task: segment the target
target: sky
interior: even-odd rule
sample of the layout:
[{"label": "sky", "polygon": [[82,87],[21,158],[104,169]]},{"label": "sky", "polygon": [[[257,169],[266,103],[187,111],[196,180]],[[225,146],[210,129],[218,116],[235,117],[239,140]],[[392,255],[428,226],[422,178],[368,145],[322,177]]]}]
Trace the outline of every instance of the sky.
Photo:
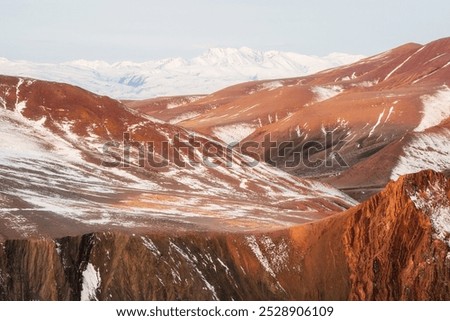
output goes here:
[{"label": "sky", "polygon": [[162,1],[140,0],[0,0],[0,56],[12,60],[28,60],[38,62],[60,62],[81,59],[113,62],[126,60],[139,62],[170,57],[192,58],[213,47],[240,47],[244,46],[263,51],[269,50],[290,51],[304,54],[323,56],[333,52],[370,55],[378,53],[408,42],[426,43],[441,38],[450,36],[450,1],[446,0],[291,0],[169,0]]}]

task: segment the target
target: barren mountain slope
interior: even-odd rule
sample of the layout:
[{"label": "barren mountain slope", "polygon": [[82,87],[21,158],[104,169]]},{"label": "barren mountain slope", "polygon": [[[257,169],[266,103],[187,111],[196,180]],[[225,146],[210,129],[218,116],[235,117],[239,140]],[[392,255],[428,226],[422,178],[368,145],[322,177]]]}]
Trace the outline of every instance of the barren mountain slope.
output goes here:
[{"label": "barren mountain slope", "polygon": [[[256,142],[260,147],[251,149],[252,155],[298,176],[320,178],[358,198],[363,199],[383,187],[391,178],[429,168],[440,171],[449,169],[444,157],[450,151],[448,121],[450,114],[450,91],[448,84],[450,77],[450,38],[444,38],[425,45],[408,44],[353,64],[322,72],[306,77],[246,83],[230,87],[190,103],[185,104],[167,113],[167,120],[176,121],[185,118],[189,118],[178,123],[182,127],[189,128],[217,138],[227,143],[238,142]],[[260,144],[268,137],[278,144],[270,155]],[[333,159],[336,151],[342,160]],[[428,149],[430,153],[430,157],[425,157]]]},{"label": "barren mountain slope", "polygon": [[[164,229],[197,230],[202,229],[239,230],[270,229],[315,220],[343,210],[354,204],[353,200],[327,185],[293,177],[279,170],[263,164],[253,167],[247,165],[248,158],[224,149],[221,144],[199,136],[193,142],[196,148],[186,148],[193,134],[181,128],[156,122],[128,109],[116,101],[66,85],[19,78],[0,77],[0,131],[2,135],[0,158],[1,175],[0,188],[0,235],[4,238],[18,238],[36,235],[66,236],[113,228],[133,230],[159,230]],[[212,153],[214,149],[221,150],[223,155]]]}]

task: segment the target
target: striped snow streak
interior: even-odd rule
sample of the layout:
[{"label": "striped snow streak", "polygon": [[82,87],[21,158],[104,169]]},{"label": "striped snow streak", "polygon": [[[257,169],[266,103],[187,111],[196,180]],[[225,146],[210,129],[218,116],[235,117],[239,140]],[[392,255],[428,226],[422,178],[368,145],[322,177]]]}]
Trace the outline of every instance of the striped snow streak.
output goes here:
[{"label": "striped snow streak", "polygon": [[379,116],[375,125],[374,125],[369,133],[368,137],[371,137],[373,134],[375,130],[379,125],[381,122],[382,117],[384,116],[385,110],[383,110],[383,111]]},{"label": "striped snow streak", "polygon": [[423,46],[415,52],[405,60],[399,65],[395,68],[386,76],[384,80],[386,80],[390,78],[394,73],[402,67],[415,55],[421,51],[426,47],[424,46]]}]

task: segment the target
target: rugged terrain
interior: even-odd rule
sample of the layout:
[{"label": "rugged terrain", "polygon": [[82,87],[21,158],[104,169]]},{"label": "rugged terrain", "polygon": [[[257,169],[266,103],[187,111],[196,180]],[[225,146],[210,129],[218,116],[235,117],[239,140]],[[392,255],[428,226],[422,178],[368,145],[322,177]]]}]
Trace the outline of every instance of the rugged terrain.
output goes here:
[{"label": "rugged terrain", "polygon": [[[251,150],[252,154],[296,176],[316,178],[328,182],[360,200],[365,199],[385,186],[390,179],[427,168],[445,172],[448,168],[447,154],[450,149],[449,141],[450,91],[448,84],[450,77],[450,38],[444,38],[425,45],[407,44],[349,65],[328,70],[309,76],[297,78],[250,82],[233,86],[188,103],[179,103],[165,113],[154,107],[157,101],[134,102],[131,106],[154,116],[214,137],[228,143],[256,142],[260,146]],[[267,136],[278,146],[271,155],[260,145]]]},{"label": "rugged terrain", "polygon": [[[449,38],[425,45],[409,44],[354,64],[325,71],[309,77],[245,83],[205,96],[178,96],[138,101],[119,101],[69,85],[18,77],[0,76],[0,280],[0,300],[450,300],[450,183],[448,176],[450,92],[447,86],[450,57]],[[270,160],[262,147],[245,154],[231,143],[263,142],[267,134],[271,135],[279,153]],[[332,160],[333,166],[308,166],[304,162],[293,168],[285,166],[295,151],[301,155],[313,148],[310,161]],[[335,166],[341,156],[350,166]],[[349,194],[363,200],[359,205]],[[284,145],[291,139],[294,148]]]},{"label": "rugged terrain", "polygon": [[0,254],[0,298],[11,300],[77,300],[81,299],[124,300],[338,300],[450,300],[450,184],[446,176],[430,171],[404,176],[388,185],[385,190],[358,206],[340,214],[308,224],[267,232],[224,233],[217,230],[213,232],[149,233],[100,232],[64,238],[32,238],[4,241]]},{"label": "rugged terrain", "polygon": [[268,165],[249,166],[250,158],[225,149],[222,144],[206,137],[197,135],[191,149],[186,148],[194,134],[182,128],[155,121],[130,110],[117,101],[90,93],[68,85],[11,77],[0,77],[0,131],[4,138],[1,143],[0,165],[1,169],[0,200],[2,207],[0,236],[19,237],[45,234],[61,236],[99,228],[113,227],[135,229],[141,227],[159,229],[163,226],[184,229],[209,229],[220,224],[222,229],[270,229],[324,217],[356,204],[352,199],[328,185],[296,178]]}]

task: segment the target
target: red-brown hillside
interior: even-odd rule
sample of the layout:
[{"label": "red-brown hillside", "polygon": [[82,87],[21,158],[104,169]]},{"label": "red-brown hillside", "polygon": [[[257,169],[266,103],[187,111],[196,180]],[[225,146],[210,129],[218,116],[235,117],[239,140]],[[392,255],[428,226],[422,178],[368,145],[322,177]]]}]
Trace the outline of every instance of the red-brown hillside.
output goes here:
[{"label": "red-brown hillside", "polygon": [[[292,177],[281,171],[263,164],[253,167],[248,166],[246,157],[230,151],[228,156],[215,155],[210,149],[216,148],[225,150],[220,143],[198,136],[191,150],[176,144],[177,137],[187,145],[193,133],[178,127],[154,121],[109,98],[98,96],[72,86],[35,80],[0,76],[0,131],[2,135],[0,161],[1,175],[0,188],[0,237],[4,239],[41,235],[62,236],[113,229],[142,230],[210,230],[253,230],[272,229],[322,218],[345,209],[355,203],[352,199],[327,185]],[[133,142],[147,143],[141,150],[131,145],[129,160],[120,161],[124,156],[124,133],[129,133]],[[153,145],[152,157],[139,159],[139,153],[146,155]],[[204,148],[208,143],[210,150]]]},{"label": "red-brown hillside", "polygon": [[136,100],[122,101],[130,108],[164,121],[171,123],[175,123],[191,118],[200,114],[200,111],[191,112],[184,110],[184,106],[188,105],[205,97],[201,95],[192,95],[190,96],[174,96],[153,98],[144,100]]},{"label": "red-brown hillside", "polygon": [[[281,156],[271,155],[274,165],[298,176],[320,178],[361,198],[368,197],[357,193],[361,190],[370,194],[385,185],[389,179],[404,174],[429,168],[440,171],[448,170],[447,162],[443,159],[450,149],[447,122],[450,112],[450,91],[448,84],[450,77],[450,38],[445,38],[425,45],[407,44],[350,65],[329,70],[306,77],[246,83],[227,88],[190,104],[183,105],[177,111],[180,115],[184,113],[202,113],[195,117],[182,121],[179,125],[220,139],[226,142],[253,141],[261,143],[268,134],[279,145]],[[332,156],[336,148],[349,167],[343,167],[341,162],[332,161],[333,166],[311,166],[303,164],[294,167],[285,165],[287,161],[292,161],[296,152],[304,157],[311,153],[311,162],[322,161]],[[426,160],[421,156],[428,147],[433,149],[431,159]],[[268,160],[265,150],[261,148],[256,151],[261,159]],[[281,142],[292,141],[294,148],[283,149]],[[332,132],[327,139],[324,132]],[[312,145],[320,148],[307,149]]]}]

